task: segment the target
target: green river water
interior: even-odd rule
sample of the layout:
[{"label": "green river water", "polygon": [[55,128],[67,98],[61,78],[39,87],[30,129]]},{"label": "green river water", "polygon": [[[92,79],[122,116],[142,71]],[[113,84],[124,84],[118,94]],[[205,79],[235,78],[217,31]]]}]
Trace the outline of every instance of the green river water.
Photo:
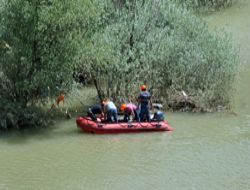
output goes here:
[{"label": "green river water", "polygon": [[209,15],[205,17],[211,28],[215,27],[224,28],[232,34],[234,42],[240,49],[242,68],[237,84],[237,90],[234,104],[236,115],[223,113],[209,114],[167,113],[168,120],[175,129],[174,133],[152,133],[109,135],[96,135],[81,133],[77,130],[74,119],[60,122],[51,129],[32,134],[18,132],[0,136],[0,190],[17,189],[74,189],[97,190],[168,190],[246,190],[250,189],[250,85],[250,30],[250,0],[241,0],[231,8]]}]

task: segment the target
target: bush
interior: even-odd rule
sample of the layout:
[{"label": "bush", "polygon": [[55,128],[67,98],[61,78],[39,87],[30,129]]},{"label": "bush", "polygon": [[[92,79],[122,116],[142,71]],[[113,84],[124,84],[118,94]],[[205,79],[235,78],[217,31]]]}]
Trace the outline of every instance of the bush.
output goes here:
[{"label": "bush", "polygon": [[189,9],[193,9],[197,12],[202,12],[206,11],[219,10],[217,9],[228,7],[232,5],[233,1],[234,0],[184,0],[186,1],[180,0],[172,0],[177,3],[183,5],[189,8]]},{"label": "bush", "polygon": [[9,102],[8,100],[2,99],[1,98],[0,105],[0,130],[3,129],[7,130],[10,129],[14,129],[35,128],[40,128],[45,127],[50,123],[48,115],[47,115],[40,109],[36,107],[22,107],[22,105],[17,103]]},{"label": "bush", "polygon": [[[123,5],[109,10],[115,10],[111,14],[113,18],[112,22],[99,32],[95,33],[92,38],[92,43],[86,52],[83,61],[85,67],[92,75],[96,85],[100,97],[106,96],[111,97],[116,101],[122,101],[135,100],[138,93],[140,84],[146,83],[153,94],[154,100],[164,102],[167,108],[179,109],[184,107],[188,107],[192,109],[205,110],[216,109],[217,106],[229,107],[233,88],[233,83],[237,70],[238,56],[227,35],[222,35],[217,32],[210,32],[205,22],[193,15],[188,11],[177,6],[171,1],[144,1],[127,1]],[[188,96],[183,96],[184,92]]]},{"label": "bush", "polygon": [[[58,94],[60,90],[69,90],[72,83],[72,71],[76,62],[79,37],[79,16],[89,13],[83,7],[82,10],[70,1],[43,1],[37,0],[31,1],[27,0],[21,1],[7,1],[3,0],[1,3],[0,14],[1,21],[0,30],[0,50],[1,56],[0,60],[1,76],[1,80],[0,84],[1,88],[8,83],[8,87],[0,92],[0,96],[13,101],[26,103],[31,101],[34,102],[48,96],[52,97]],[[85,19],[80,21],[85,23]]]}]

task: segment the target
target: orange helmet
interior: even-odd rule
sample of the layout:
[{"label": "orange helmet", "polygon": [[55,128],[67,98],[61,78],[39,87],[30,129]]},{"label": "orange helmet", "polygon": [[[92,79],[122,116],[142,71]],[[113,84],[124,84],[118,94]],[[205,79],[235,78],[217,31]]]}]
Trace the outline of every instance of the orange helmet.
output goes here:
[{"label": "orange helmet", "polygon": [[146,89],[146,85],[143,85],[140,87],[141,91],[145,91]]},{"label": "orange helmet", "polygon": [[120,108],[121,111],[124,111],[126,109],[127,105],[126,104],[122,104]]}]

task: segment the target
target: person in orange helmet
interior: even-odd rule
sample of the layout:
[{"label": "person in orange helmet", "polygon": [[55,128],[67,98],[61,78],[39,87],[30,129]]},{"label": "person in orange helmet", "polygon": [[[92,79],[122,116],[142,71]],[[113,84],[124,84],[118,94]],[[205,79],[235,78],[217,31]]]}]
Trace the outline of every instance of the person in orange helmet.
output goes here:
[{"label": "person in orange helmet", "polygon": [[146,85],[142,85],[140,88],[141,91],[138,97],[139,109],[139,115],[140,121],[150,121],[150,105],[152,105],[151,99],[151,95],[150,92],[147,91],[147,89]]},{"label": "person in orange helmet", "polygon": [[137,106],[135,104],[131,103],[127,104],[122,104],[120,108],[120,109],[124,114],[124,121],[127,122],[130,120],[130,116],[134,117],[133,118],[133,120],[138,121],[139,121],[139,116],[137,110]]}]

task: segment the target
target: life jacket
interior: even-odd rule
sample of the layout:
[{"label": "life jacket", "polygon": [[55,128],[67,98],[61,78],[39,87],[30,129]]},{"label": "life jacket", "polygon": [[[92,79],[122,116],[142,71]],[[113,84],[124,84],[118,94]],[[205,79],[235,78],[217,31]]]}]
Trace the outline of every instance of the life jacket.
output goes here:
[{"label": "life jacket", "polygon": [[125,107],[124,113],[129,114],[131,114],[137,110],[137,106],[131,103],[129,103],[126,108]]},{"label": "life jacket", "polygon": [[139,99],[142,104],[148,104],[151,97],[151,94],[147,91],[142,91],[139,95]]}]

